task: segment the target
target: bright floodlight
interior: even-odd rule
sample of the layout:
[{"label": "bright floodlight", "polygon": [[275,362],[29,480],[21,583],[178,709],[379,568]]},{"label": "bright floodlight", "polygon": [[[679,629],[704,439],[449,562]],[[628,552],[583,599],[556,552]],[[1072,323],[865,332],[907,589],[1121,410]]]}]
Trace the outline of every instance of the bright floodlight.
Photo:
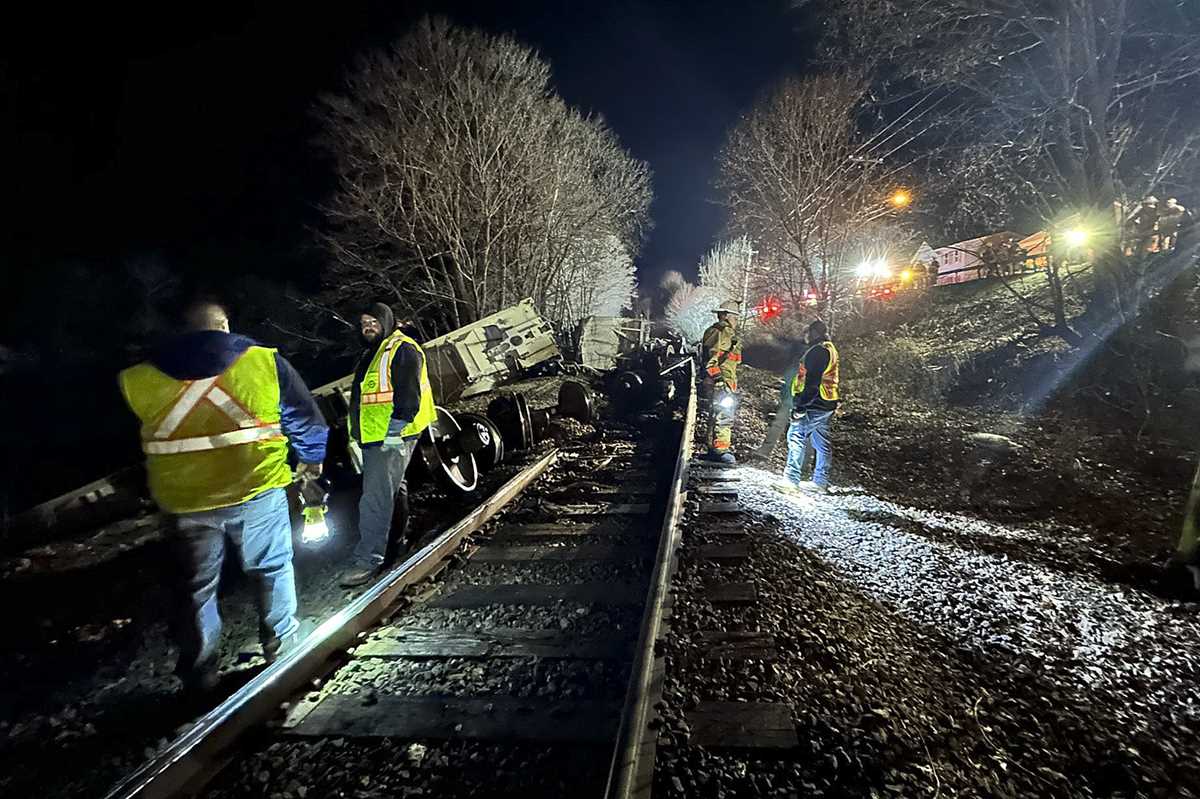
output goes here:
[{"label": "bright floodlight", "polygon": [[871,278],[882,279],[887,279],[891,277],[891,270],[887,263],[884,259],[872,261],[865,261],[856,268],[856,273],[858,277],[865,279]]},{"label": "bright floodlight", "polygon": [[1072,247],[1080,247],[1086,244],[1088,239],[1088,235],[1086,231],[1077,228],[1068,230],[1065,235],[1068,245]]}]

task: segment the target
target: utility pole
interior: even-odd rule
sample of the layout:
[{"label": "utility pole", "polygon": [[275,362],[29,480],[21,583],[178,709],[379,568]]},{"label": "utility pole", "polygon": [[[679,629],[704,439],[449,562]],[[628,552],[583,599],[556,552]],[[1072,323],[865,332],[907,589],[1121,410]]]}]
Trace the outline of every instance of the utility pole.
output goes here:
[{"label": "utility pole", "polygon": [[743,283],[741,301],[741,310],[744,318],[747,313],[748,287],[749,277],[751,272],[752,258],[759,252],[751,247],[747,238],[747,257],[746,264],[743,275]]}]

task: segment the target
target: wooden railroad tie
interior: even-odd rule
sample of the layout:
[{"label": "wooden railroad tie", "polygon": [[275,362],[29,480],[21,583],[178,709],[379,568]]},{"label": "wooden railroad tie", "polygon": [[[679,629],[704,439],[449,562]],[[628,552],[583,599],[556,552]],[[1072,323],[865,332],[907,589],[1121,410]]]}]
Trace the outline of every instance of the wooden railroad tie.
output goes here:
[{"label": "wooden railroad tie", "polygon": [[694,488],[695,492],[709,499],[716,501],[736,501],[738,496],[736,488],[736,484],[714,484],[706,485],[702,484]]},{"label": "wooden railroad tie", "polygon": [[624,503],[568,504],[547,503],[547,511],[563,516],[642,515],[648,514],[650,508],[649,503]]},{"label": "wooden railroad tie", "polygon": [[753,604],[758,598],[756,586],[753,582],[731,582],[713,584],[707,588],[705,596],[713,605],[743,606]]},{"label": "wooden railroad tie", "polygon": [[701,513],[718,514],[727,514],[740,513],[745,509],[737,500],[731,501],[701,501],[700,508]]},{"label": "wooden railroad tie", "polygon": [[691,731],[688,744],[713,748],[750,749],[792,749],[800,744],[792,719],[791,706],[780,703],[758,703],[719,701],[707,701],[684,714]]},{"label": "wooden railroad tie", "polygon": [[698,634],[695,643],[699,651],[699,659],[704,660],[757,660],[772,661],[777,659],[774,636],[760,632],[732,631],[706,631]]},{"label": "wooden railroad tie", "polygon": [[429,607],[456,609],[484,607],[490,605],[524,605],[541,606],[552,605],[562,602],[589,605],[613,606],[638,605],[645,601],[646,591],[645,586],[626,583],[592,582],[560,585],[518,584],[475,585],[459,586],[430,602]]},{"label": "wooden railroad tie", "polygon": [[[652,482],[644,481],[642,482],[628,482],[617,485],[587,484],[589,485],[571,484],[555,489],[549,496],[553,502],[559,497],[582,497],[585,502],[591,497],[641,497],[653,495],[658,487]],[[584,484],[591,481],[579,481]]]},{"label": "wooden railroad tie", "polygon": [[388,631],[387,637],[369,641],[355,648],[354,655],[360,658],[460,658],[535,657],[549,659],[612,659],[620,657],[633,646],[633,639],[589,639],[555,630],[535,630],[502,628],[485,631],[462,630],[429,630],[417,628],[401,628]]},{"label": "wooden railroad tie", "polygon": [[574,536],[600,534],[614,531],[597,523],[564,524],[558,523],[530,523],[528,524],[507,524],[496,533],[495,540],[516,539],[526,537],[553,536]]},{"label": "wooden railroad tie", "polygon": [[697,552],[700,559],[716,562],[721,565],[734,566],[744,564],[749,558],[751,553],[749,543],[743,541],[730,543],[702,545]]},{"label": "wooden railroad tie", "polygon": [[615,735],[621,712],[620,702],[586,701],[556,701],[510,697],[478,697],[464,698],[400,696],[388,694],[332,694],[327,696],[287,733],[298,736],[344,736],[362,738],[395,738],[403,740],[472,740],[595,743],[611,742]]},{"label": "wooden railroad tie", "polygon": [[643,559],[649,557],[651,553],[626,546],[618,546],[606,543],[560,546],[536,545],[522,546],[491,545],[481,548],[474,553],[468,563],[520,562],[533,561],[613,561]]}]

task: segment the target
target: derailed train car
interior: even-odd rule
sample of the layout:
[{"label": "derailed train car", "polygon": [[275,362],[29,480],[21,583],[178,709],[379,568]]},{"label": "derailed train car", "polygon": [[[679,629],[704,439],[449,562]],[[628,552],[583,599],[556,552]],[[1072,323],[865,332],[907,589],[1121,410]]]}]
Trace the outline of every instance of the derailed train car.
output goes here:
[{"label": "derailed train car", "polygon": [[[549,324],[537,313],[531,300],[526,300],[424,344],[436,400],[441,403],[487,391],[517,378],[535,368],[562,358]],[[111,523],[137,525],[134,520],[155,510],[146,492],[144,468],[138,463],[3,520],[4,544],[16,547],[42,539],[48,530],[54,529],[56,535],[78,535]],[[346,423],[352,374],[312,391],[331,429],[329,458],[357,472],[362,462],[349,444]],[[460,488],[473,487],[473,467],[457,467],[449,453],[462,444],[461,428],[450,414],[442,411],[430,439],[442,440],[442,448],[426,448],[426,456],[413,459],[451,470],[448,479]],[[478,447],[478,441],[465,443]]]}]

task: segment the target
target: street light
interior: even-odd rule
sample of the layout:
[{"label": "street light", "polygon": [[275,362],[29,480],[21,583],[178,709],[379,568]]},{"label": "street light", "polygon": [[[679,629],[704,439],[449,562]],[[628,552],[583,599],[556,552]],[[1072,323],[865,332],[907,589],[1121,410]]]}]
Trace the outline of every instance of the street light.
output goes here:
[{"label": "street light", "polygon": [[1066,230],[1065,236],[1067,244],[1073,248],[1079,248],[1084,246],[1087,242],[1089,237],[1087,231],[1077,228]]},{"label": "street light", "polygon": [[897,208],[904,208],[911,204],[912,198],[911,193],[904,189],[898,189],[888,198],[891,205]]}]

